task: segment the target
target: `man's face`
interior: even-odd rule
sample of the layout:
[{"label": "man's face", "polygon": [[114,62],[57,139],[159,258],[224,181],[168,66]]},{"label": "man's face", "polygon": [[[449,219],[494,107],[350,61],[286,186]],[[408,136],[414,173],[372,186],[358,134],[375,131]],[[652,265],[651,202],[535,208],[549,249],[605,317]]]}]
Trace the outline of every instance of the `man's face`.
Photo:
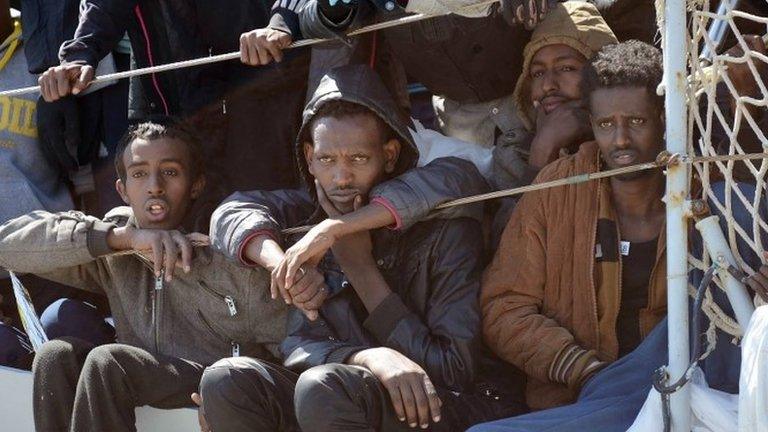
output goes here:
[{"label": "man's face", "polygon": [[561,104],[582,98],[580,86],[581,78],[581,71],[587,60],[584,56],[574,49],[564,44],[547,45],[538,50],[532,59],[529,72],[531,83],[530,88],[531,102],[535,105],[540,104],[546,114],[552,113]]},{"label": "man's face", "polygon": [[[652,97],[644,87],[618,87],[606,89],[599,89],[593,92],[590,97],[591,121],[595,139],[599,145],[602,157],[609,169],[614,169],[656,160],[658,153],[664,149],[664,123],[661,114],[653,102]],[[631,180],[653,173],[647,170],[618,176],[619,180]]]},{"label": "man's face", "polygon": [[170,138],[161,138],[149,141],[137,139],[127,148],[123,155],[123,160],[126,170],[126,180],[117,180],[117,189],[125,203],[131,206],[140,228],[169,230],[178,228],[185,216],[191,201],[198,196],[204,185],[203,177],[196,179],[192,178],[191,160],[187,146],[183,142]]},{"label": "man's face", "polygon": [[400,146],[399,142],[393,139],[385,142],[375,118],[371,115],[360,114],[338,118],[326,117],[318,119],[314,124],[312,132],[313,144],[305,143],[304,148],[309,171],[317,180],[336,209],[343,213],[352,212],[355,198],[358,194],[365,200],[370,190],[384,179],[385,175],[393,171],[399,154]]}]

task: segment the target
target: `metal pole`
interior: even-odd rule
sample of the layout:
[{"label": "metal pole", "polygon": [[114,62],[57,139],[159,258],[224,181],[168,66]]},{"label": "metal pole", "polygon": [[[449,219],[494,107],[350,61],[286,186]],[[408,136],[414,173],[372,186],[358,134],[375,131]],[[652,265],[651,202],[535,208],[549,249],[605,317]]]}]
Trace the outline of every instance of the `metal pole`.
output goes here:
[{"label": "metal pole", "polygon": [[[688,197],[688,186],[689,164],[676,164],[668,167],[666,193],[666,215],[668,294],[668,313],[669,377],[671,382],[675,382],[685,373],[689,359],[689,321],[687,288],[688,284],[688,265],[686,201]],[[663,86],[665,94],[666,136],[667,150],[671,153],[687,154],[687,105],[686,101],[687,65],[687,37],[686,4],[685,0],[666,0],[664,8],[665,21],[663,54],[664,70]],[[691,432],[690,392],[688,385],[671,395],[670,403],[671,413],[671,431],[676,432]]]}]

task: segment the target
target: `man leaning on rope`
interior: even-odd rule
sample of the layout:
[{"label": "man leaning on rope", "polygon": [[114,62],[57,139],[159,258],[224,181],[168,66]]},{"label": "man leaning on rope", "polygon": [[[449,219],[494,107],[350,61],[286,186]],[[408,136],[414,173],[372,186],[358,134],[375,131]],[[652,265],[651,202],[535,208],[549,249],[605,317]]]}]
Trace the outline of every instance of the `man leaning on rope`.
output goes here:
[{"label": "man leaning on rope", "polygon": [[[632,423],[650,390],[652,372],[667,361],[665,211],[662,200],[666,183],[661,169],[624,174],[601,180],[528,193],[521,199],[505,231],[499,250],[484,276],[481,297],[485,341],[499,356],[524,370],[528,377],[527,402],[533,410],[552,409],[477,426],[471,432],[504,431],[625,431]],[[584,70],[583,91],[596,141],[584,143],[576,154],[553,162],[542,170],[535,182],[539,182],[654,161],[665,145],[663,99],[654,91],[662,78],[661,52],[646,43],[634,41],[604,47]],[[725,391],[738,392],[739,351],[723,338],[703,365],[710,386]],[[743,227],[752,227],[752,215],[734,198],[732,217]],[[742,243],[740,253],[754,269],[760,260]],[[755,194],[752,185],[736,185],[746,195]],[[693,235],[693,250],[701,254],[700,240]],[[723,195],[722,184],[712,186],[716,195]],[[692,282],[697,283],[702,274],[695,273]],[[722,300],[722,293],[716,292],[715,299]]]}]

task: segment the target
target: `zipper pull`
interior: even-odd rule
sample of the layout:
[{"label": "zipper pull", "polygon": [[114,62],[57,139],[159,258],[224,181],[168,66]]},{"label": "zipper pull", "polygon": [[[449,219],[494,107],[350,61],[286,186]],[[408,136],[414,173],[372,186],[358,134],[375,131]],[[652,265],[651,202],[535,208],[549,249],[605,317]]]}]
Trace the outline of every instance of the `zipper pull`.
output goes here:
[{"label": "zipper pull", "polygon": [[222,112],[225,116],[227,114],[227,110],[226,99],[222,99]]},{"label": "zipper pull", "polygon": [[224,299],[225,302],[229,310],[230,316],[234,316],[237,314],[237,310],[234,298],[228,295]]},{"label": "zipper pull", "polygon": [[232,355],[232,357],[239,357],[240,355],[240,346],[237,342],[233,341],[231,341],[231,345],[232,351],[231,349]]},{"label": "zipper pull", "polygon": [[156,277],[154,287],[155,291],[159,291],[163,289],[164,283],[164,270],[162,270],[159,276]]}]

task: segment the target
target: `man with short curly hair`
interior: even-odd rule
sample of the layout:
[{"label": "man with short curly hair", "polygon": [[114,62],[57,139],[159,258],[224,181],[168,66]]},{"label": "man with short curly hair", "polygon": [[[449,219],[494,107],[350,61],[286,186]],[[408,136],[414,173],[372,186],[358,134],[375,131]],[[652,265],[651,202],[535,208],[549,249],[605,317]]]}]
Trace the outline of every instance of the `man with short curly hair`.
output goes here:
[{"label": "man with short curly hair", "polygon": [[[524,370],[528,378],[527,403],[534,410],[570,405],[477,426],[471,432],[565,431],[625,431],[632,423],[650,390],[652,373],[667,361],[666,292],[665,179],[660,168],[534,192],[524,195],[508,224],[495,258],[483,276],[481,300],[485,341],[498,356]],[[656,48],[636,40],[604,47],[584,69],[581,85],[595,140],[582,144],[577,154],[560,159],[543,168],[535,183],[651,162],[665,148],[663,99],[654,92],[663,75],[661,54]],[[709,382],[712,387],[736,392],[729,378],[734,367],[738,370],[738,355],[729,354],[703,367],[717,382]],[[733,208],[733,216],[741,226],[751,226],[751,216],[739,205]],[[759,261],[746,247],[742,256],[753,263]],[[745,195],[754,194],[752,186],[737,185]],[[715,195],[723,192],[714,184]]]}]

